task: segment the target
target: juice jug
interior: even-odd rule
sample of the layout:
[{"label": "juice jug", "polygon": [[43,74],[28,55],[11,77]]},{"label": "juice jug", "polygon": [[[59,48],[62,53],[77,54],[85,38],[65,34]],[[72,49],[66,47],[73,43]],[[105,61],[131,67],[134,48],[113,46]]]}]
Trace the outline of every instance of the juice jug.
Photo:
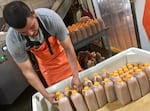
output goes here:
[{"label": "juice jug", "polygon": [[150,84],[150,64],[144,64],[144,71],[148,78]]},{"label": "juice jug", "polygon": [[106,69],[102,69],[101,71],[101,75],[103,79],[105,78],[109,78],[109,73]]},{"label": "juice jug", "polygon": [[107,100],[106,96],[105,91],[102,85],[100,85],[100,83],[96,81],[95,80],[92,90],[93,88],[94,94],[95,92],[96,97],[99,107],[100,108],[104,106],[107,102]]},{"label": "juice jug", "polygon": [[91,37],[93,33],[92,32],[90,25],[87,23],[85,23],[85,27],[87,34],[88,38],[90,35]]},{"label": "juice jug", "polygon": [[104,87],[106,95],[108,102],[115,102],[113,101],[117,100],[117,99],[115,91],[113,82],[111,80],[107,78],[105,78],[104,81]]},{"label": "juice jug", "polygon": [[97,73],[95,72],[93,75],[93,81],[96,81],[100,83],[100,85],[103,80],[101,76]]},{"label": "juice jug", "polygon": [[85,77],[84,80],[83,85],[85,86],[89,86],[89,87],[93,86],[93,84],[91,80],[90,81],[88,77]]},{"label": "juice jug", "polygon": [[127,75],[126,76],[127,80],[126,80],[129,90],[131,97],[131,98],[133,101],[138,99],[141,98],[142,95],[141,94],[140,87],[136,78],[133,76],[129,74]]},{"label": "juice jug", "polygon": [[82,91],[82,93],[86,102],[87,106],[89,110],[90,111],[96,111],[98,108],[98,104],[96,98],[96,97],[93,90],[87,86],[86,85]]},{"label": "juice jug", "polygon": [[117,79],[120,78],[119,74],[116,72],[115,71],[112,75],[111,77],[110,75],[110,79],[114,82],[116,82]]},{"label": "juice jug", "polygon": [[59,111],[73,111],[73,109],[69,100],[68,97],[64,96],[64,94],[59,92],[56,92],[56,96],[58,97],[58,107]]},{"label": "juice jug", "polygon": [[131,99],[128,87],[126,83],[127,82],[125,82],[120,78],[118,78],[115,84],[115,89],[117,97],[119,101],[122,105],[124,105],[128,104],[131,100]]},{"label": "juice jug", "polygon": [[71,90],[69,86],[68,86],[66,87],[65,88],[64,95],[68,97],[70,97],[71,93],[72,90]]},{"label": "juice jug", "polygon": [[146,95],[150,90],[149,82],[147,77],[145,73],[140,69],[137,69],[135,72],[134,76],[137,78],[139,85],[141,90],[142,96]]},{"label": "juice jug", "polygon": [[72,90],[72,93],[70,97],[71,97],[71,101],[72,101],[74,106],[75,106],[76,111],[88,111],[87,105],[86,105],[83,97],[80,93],[75,90]]}]

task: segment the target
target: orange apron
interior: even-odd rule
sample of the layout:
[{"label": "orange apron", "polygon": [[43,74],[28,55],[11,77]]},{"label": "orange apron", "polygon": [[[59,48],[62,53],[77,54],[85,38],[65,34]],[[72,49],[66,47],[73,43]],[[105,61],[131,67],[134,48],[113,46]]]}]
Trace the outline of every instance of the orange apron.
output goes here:
[{"label": "orange apron", "polygon": [[[30,49],[31,51],[35,56],[38,62],[39,68],[48,86],[49,86],[62,80],[66,78],[67,78],[72,75],[72,71],[66,55],[64,50],[60,43],[55,37],[51,36],[48,39],[49,43],[50,42],[52,50],[53,50],[53,54],[51,56],[48,48],[48,47],[45,40],[44,42],[43,42],[41,46],[37,49],[33,48]],[[78,65],[78,70],[81,71],[81,68],[79,64]]]},{"label": "orange apron", "polygon": [[146,0],[145,2],[145,6],[143,20],[143,25],[147,34],[147,36],[150,42],[150,10],[149,12],[150,6],[150,0]]}]

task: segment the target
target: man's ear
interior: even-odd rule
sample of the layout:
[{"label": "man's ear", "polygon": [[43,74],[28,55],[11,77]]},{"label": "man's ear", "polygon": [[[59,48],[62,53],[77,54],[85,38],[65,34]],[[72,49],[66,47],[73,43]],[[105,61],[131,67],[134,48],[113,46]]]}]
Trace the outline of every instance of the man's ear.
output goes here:
[{"label": "man's ear", "polygon": [[35,12],[34,9],[31,13],[33,17],[37,17]]}]

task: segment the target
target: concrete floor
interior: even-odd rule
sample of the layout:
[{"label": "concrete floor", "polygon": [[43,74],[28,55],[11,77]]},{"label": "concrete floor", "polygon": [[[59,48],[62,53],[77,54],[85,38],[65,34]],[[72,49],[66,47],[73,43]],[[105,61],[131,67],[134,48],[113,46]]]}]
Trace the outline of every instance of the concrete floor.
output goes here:
[{"label": "concrete floor", "polygon": [[14,103],[10,105],[6,105],[0,106],[0,111],[32,111],[32,96],[35,92],[36,94],[36,90],[34,89],[30,86],[28,86],[22,94],[16,99]]},{"label": "concrete floor", "polygon": [[37,92],[30,86],[28,86],[22,94],[17,98],[13,104],[9,105],[0,106],[0,111],[32,111],[32,95]]}]

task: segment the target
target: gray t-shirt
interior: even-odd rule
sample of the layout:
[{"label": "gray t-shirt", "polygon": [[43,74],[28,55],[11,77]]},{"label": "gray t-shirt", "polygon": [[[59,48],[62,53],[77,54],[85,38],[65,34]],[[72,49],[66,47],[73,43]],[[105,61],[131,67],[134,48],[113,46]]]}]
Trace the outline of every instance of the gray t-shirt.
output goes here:
[{"label": "gray t-shirt", "polygon": [[[65,39],[68,35],[68,31],[64,23],[60,17],[59,15],[52,10],[44,8],[38,8],[40,9],[36,9],[35,12],[38,17],[46,30],[52,35],[56,37],[57,37],[57,39],[61,41]],[[23,62],[27,60],[28,56],[28,55],[25,49],[26,49],[26,44],[27,40],[23,37],[22,38],[21,34],[14,29],[13,28],[9,28],[8,33],[6,37],[6,43],[8,50],[13,58],[15,62]],[[28,37],[33,41],[39,41],[41,44],[44,40],[44,37],[40,28],[39,27],[38,35],[35,37]]]}]

